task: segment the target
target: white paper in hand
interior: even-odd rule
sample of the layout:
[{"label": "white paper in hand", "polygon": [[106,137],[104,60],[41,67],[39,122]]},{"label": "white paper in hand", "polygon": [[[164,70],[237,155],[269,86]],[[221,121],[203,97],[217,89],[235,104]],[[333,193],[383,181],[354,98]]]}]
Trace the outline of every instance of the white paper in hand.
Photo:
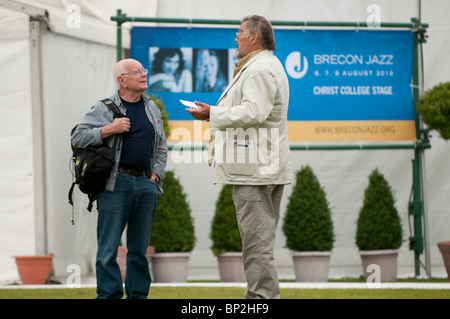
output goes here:
[{"label": "white paper in hand", "polygon": [[179,99],[181,100],[179,101],[184,105],[188,107],[192,107],[193,108],[198,109],[201,107],[197,105],[193,102]]}]

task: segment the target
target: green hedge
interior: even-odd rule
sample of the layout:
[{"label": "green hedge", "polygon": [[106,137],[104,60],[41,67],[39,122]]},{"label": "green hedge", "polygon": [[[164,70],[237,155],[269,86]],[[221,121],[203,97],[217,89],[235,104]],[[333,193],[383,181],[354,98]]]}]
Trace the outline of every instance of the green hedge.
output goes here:
[{"label": "green hedge", "polygon": [[223,185],[223,186],[215,205],[216,207],[214,216],[211,225],[210,239],[213,241],[211,248],[215,256],[225,252],[242,252],[242,244],[237,222],[235,206],[232,199],[232,191],[233,185]]},{"label": "green hedge", "polygon": [[161,113],[161,115],[163,122],[163,127],[166,138],[168,138],[170,134],[170,127],[168,117],[168,115],[165,109],[165,104],[164,106],[163,100],[157,95],[153,94],[149,96],[152,101],[157,105]]},{"label": "green hedge", "polygon": [[400,218],[395,207],[395,201],[392,189],[382,174],[375,168],[369,177],[369,183],[364,193],[363,205],[360,210],[357,221],[356,238],[356,244],[360,251],[369,250],[396,249],[400,247],[402,243],[402,228]]},{"label": "green hedge", "polygon": [[163,181],[165,195],[158,197],[156,213],[151,232],[151,236],[149,246],[155,246],[155,252],[189,252],[193,250],[196,241],[193,220],[191,216],[191,210],[186,198],[183,188],[179,181],[175,176],[173,171],[167,170],[166,177]]},{"label": "green hedge", "polygon": [[450,82],[445,83],[440,83],[427,91],[422,95],[417,104],[417,110],[421,116],[423,121],[427,126],[429,130],[436,130],[444,140],[450,140]]},{"label": "green hedge", "polygon": [[311,167],[307,165],[301,168],[296,174],[296,183],[290,196],[286,213],[283,220],[283,225],[282,229],[286,238],[286,247],[295,251],[332,251],[334,240],[333,223],[331,217],[331,213],[324,189],[321,186]]}]

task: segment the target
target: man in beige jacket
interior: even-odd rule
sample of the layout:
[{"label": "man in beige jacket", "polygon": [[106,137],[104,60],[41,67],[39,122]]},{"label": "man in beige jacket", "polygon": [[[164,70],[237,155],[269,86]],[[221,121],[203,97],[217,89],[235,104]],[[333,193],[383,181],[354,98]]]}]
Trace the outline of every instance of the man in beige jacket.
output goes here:
[{"label": "man in beige jacket", "polygon": [[253,15],[244,18],[235,39],[237,46],[236,57],[240,59],[236,66],[233,79],[219,99],[215,108],[203,102],[195,102],[199,109],[186,109],[196,120],[210,120],[211,138],[209,151],[214,160],[216,169],[215,183],[233,184],[233,200],[235,204],[238,223],[243,246],[244,267],[247,280],[246,298],[280,298],[278,277],[273,256],[276,229],[280,214],[280,206],[284,185],[291,183],[291,169],[290,154],[287,130],[287,116],[289,96],[288,80],[282,65],[272,52],[275,48],[275,41],[272,26],[264,17]]}]

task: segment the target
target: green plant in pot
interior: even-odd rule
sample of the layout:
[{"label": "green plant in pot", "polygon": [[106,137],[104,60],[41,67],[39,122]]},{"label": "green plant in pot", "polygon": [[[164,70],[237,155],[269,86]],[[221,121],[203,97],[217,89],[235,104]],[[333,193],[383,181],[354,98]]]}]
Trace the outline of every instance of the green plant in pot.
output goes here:
[{"label": "green plant in pot", "polygon": [[286,247],[292,251],[294,263],[296,281],[312,281],[321,282],[328,281],[329,261],[334,242],[333,222],[331,217],[331,213],[324,189],[321,186],[311,167],[307,165],[301,168],[296,174],[296,181],[291,194],[288,200],[287,210],[284,217],[282,229],[286,238]]},{"label": "green plant in pot", "polygon": [[164,182],[164,189],[165,195],[158,197],[157,207],[154,221],[152,227],[151,235],[149,245],[155,247],[155,252],[152,257],[152,270],[154,282],[185,282],[187,279],[187,269],[190,253],[193,249],[196,241],[194,225],[190,207],[187,201],[182,185],[176,177],[173,171],[167,170]]},{"label": "green plant in pot", "polygon": [[444,140],[450,140],[450,82],[444,82],[446,83],[441,83],[426,91],[419,99],[417,103],[417,110],[423,121],[427,126],[429,130],[436,130]]},{"label": "green plant in pot", "polygon": [[[417,110],[421,116],[423,121],[427,126],[429,130],[436,130],[442,138],[447,141],[450,139],[450,82],[445,82],[436,85],[424,93],[420,98],[417,104]],[[448,277],[450,280],[450,240],[443,240],[436,243],[442,255],[442,256]]]},{"label": "green plant in pot", "polygon": [[170,127],[168,117],[169,115],[167,114],[163,100],[157,95],[156,94],[152,94],[151,96],[150,94],[150,99],[157,105],[161,113],[161,115],[163,122],[163,127],[166,138],[168,138],[170,135]]},{"label": "green plant in pot", "polygon": [[223,282],[245,282],[245,277],[242,258],[242,243],[237,222],[235,206],[232,199],[232,185],[223,185],[218,198],[215,204],[215,213],[211,225],[210,239],[212,240],[212,244],[211,249],[213,253],[218,259],[220,280]]},{"label": "green plant in pot", "polygon": [[397,258],[403,235],[401,221],[395,206],[395,200],[392,189],[382,174],[375,168],[369,177],[369,183],[364,193],[363,204],[359,212],[356,227],[356,232],[355,241],[362,259],[364,275],[368,281],[395,281],[397,277]]}]

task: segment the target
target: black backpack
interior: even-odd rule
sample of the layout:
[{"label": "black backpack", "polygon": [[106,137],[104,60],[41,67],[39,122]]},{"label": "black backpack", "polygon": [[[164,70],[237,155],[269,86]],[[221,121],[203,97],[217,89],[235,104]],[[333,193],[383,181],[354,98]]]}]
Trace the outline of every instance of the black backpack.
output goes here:
[{"label": "black backpack", "polygon": [[[75,185],[78,184],[81,192],[88,195],[89,201],[87,209],[91,213],[93,203],[97,198],[98,194],[103,190],[110,175],[115,161],[115,152],[116,144],[118,139],[116,138],[113,148],[111,148],[104,142],[101,146],[81,148],[76,148],[72,145],[72,159],[71,163],[74,180],[69,190],[68,196],[69,204],[73,206],[73,190]],[[102,100],[114,113],[114,118],[123,117],[125,116],[119,110],[113,101],[109,99]],[[78,126],[77,124],[71,131],[71,136]],[[73,217],[73,210],[72,213],[72,224],[74,224]]]}]

